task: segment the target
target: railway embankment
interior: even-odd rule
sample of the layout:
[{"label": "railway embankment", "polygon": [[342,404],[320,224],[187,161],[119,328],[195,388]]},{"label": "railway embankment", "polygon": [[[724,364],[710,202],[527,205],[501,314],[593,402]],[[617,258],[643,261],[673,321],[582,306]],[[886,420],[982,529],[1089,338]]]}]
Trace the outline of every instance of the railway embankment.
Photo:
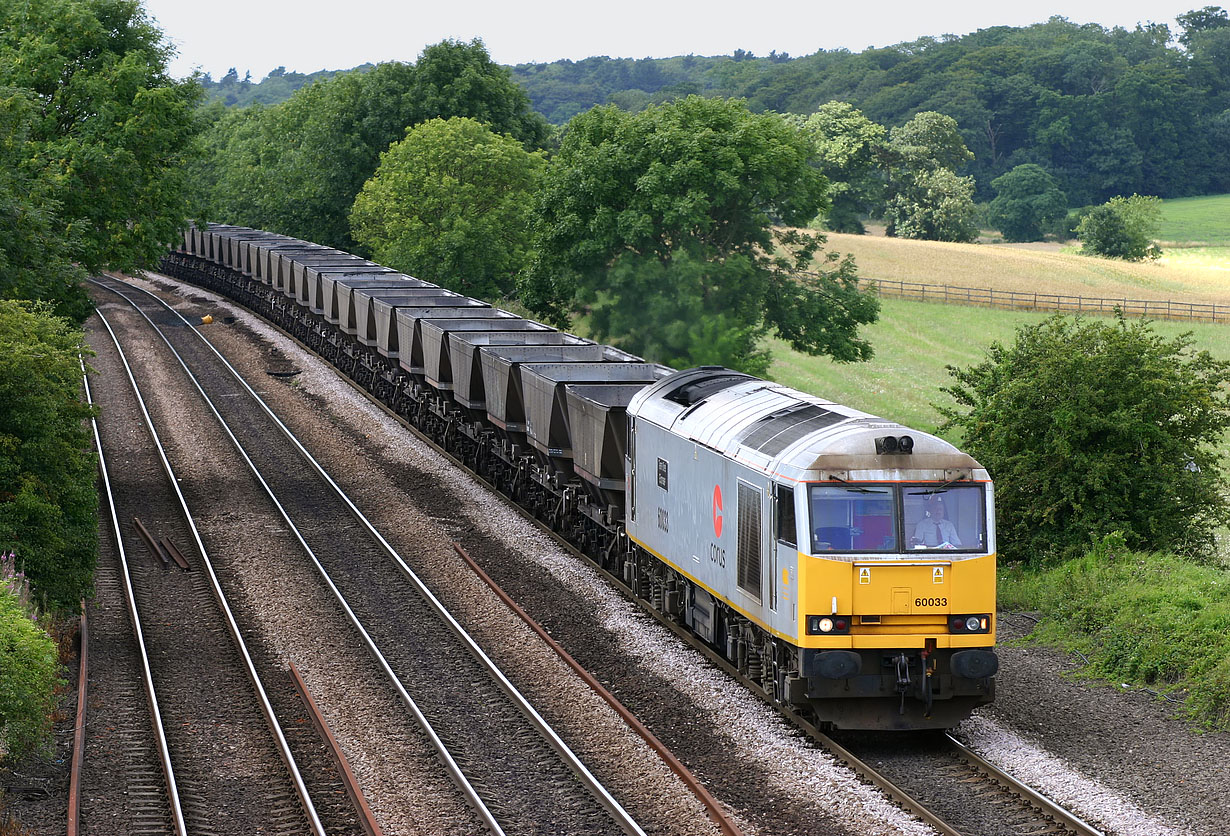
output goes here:
[{"label": "railway embankment", "polygon": [[1041,570],[1006,569],[1000,577],[1000,607],[1039,613],[1026,641],[1068,652],[1081,664],[1076,673],[1089,680],[1107,682],[1151,696],[1176,715],[1198,727],[1223,732],[1230,730],[1230,638],[1230,573],[1220,566],[1203,564],[1171,554],[1131,552],[1113,534],[1083,557]]}]

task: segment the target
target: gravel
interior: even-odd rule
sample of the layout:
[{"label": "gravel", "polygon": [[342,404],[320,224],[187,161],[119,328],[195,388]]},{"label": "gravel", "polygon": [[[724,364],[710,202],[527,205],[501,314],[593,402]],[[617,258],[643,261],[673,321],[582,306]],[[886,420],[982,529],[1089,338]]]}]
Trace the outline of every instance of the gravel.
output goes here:
[{"label": "gravel", "polygon": [[[987,759],[1033,777],[1058,798],[1071,797],[1074,810],[1111,832],[1128,834],[1187,833],[1217,836],[1230,832],[1230,733],[1197,731],[1177,715],[1177,706],[1139,690],[1114,683],[1093,682],[1079,677],[1080,660],[1058,651],[1029,644],[1024,639],[1036,622],[1020,614],[1002,613],[999,622],[1001,669],[998,677],[996,701],[958,729],[958,734]],[[1084,786],[1098,785],[1086,795]],[[1146,813],[1137,819],[1136,808]]]},{"label": "gravel", "polygon": [[[299,552],[284,526],[268,518],[263,537],[248,534],[252,520],[270,511],[252,500],[251,476],[236,468],[229,443],[180,373],[163,369],[161,341],[152,338],[126,345],[132,363],[155,376],[162,398],[150,407],[183,486],[202,513],[197,514],[198,527],[249,639],[274,649],[283,662],[296,661],[312,694],[332,726],[366,791],[375,813],[389,833],[470,834],[482,828],[438,768],[421,735],[388,688],[379,688],[376,672],[331,599],[311,575],[285,561]],[[96,364],[102,370],[101,379],[112,384],[123,371],[100,355]],[[131,422],[135,416],[111,409],[103,415],[102,422]]]}]

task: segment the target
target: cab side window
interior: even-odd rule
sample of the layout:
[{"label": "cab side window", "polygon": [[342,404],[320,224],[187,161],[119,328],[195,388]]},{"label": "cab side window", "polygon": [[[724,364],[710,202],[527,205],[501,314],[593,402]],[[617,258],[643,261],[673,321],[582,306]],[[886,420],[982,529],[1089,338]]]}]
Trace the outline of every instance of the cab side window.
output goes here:
[{"label": "cab side window", "polygon": [[797,547],[797,530],[794,501],[794,493],[792,488],[775,483],[774,491],[776,510],[776,539],[781,543]]}]

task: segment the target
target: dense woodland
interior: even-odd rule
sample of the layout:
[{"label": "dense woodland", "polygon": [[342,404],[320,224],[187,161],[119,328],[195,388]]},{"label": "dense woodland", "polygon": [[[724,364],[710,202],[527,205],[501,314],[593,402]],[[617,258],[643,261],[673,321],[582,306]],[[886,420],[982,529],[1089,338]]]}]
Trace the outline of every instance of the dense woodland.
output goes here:
[{"label": "dense woodland", "polygon": [[975,159],[961,173],[975,175],[980,200],[990,198],[990,181],[1020,163],[1037,163],[1053,173],[1074,206],[1098,202],[1119,194],[1139,193],[1169,197],[1230,191],[1230,31],[1225,14],[1208,9],[1180,15],[1181,32],[1150,24],[1131,30],[1076,24],[1059,17],[1025,28],[993,27],[962,37],[928,38],[863,52],[823,51],[799,58],[736,56],[630,60],[599,58],[514,67],[514,77],[523,84],[536,108],[556,124],[598,102],[612,101],[628,109],[685,93],[746,97],[751,109],[808,114],[829,100],[848,101],[872,120],[891,127],[902,124],[919,111],[939,111],[955,118]]},{"label": "dense woodland", "polygon": [[[1149,23],[1131,30],[1074,23],[1060,17],[1025,28],[994,27],[961,37],[927,38],[863,52],[825,51],[794,58],[779,53],[760,58],[739,50],[733,56],[620,59],[601,57],[512,67],[534,108],[556,126],[597,104],[613,103],[629,111],[690,94],[745,97],[751,110],[809,114],[831,99],[850,103],[876,122],[893,128],[921,111],[937,111],[954,117],[974,158],[959,173],[974,176],[978,201],[992,198],[991,180],[1019,164],[1035,163],[1052,173],[1074,207],[1134,193],[1173,197],[1230,191],[1230,26],[1224,10],[1208,7],[1181,15],[1179,29]],[[206,89],[238,96],[237,102],[274,100],[260,91],[291,91],[291,74],[277,74],[241,92],[244,83],[234,73]]]}]

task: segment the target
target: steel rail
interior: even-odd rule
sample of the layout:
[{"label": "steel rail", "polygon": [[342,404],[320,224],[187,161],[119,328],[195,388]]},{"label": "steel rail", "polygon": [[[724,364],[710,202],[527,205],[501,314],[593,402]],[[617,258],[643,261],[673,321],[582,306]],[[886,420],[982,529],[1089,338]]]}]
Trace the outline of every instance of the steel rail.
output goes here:
[{"label": "steel rail", "polygon": [[709,816],[725,836],[743,836],[743,832],[688,768],[612,693],[566,651],[559,643],[486,573],[459,543],[452,542],[453,548],[469,567],[507,607],[511,610],[578,675],[586,685],[606,702],[616,713],[680,779],[705,808]]},{"label": "steel rail", "polygon": [[946,733],[945,738],[957,754],[977,769],[1022,796],[1029,803],[1057,822],[1080,836],[1105,836],[1102,832],[1022,782],[1006,771],[996,766],[956,739],[953,735]]},{"label": "steel rail", "polygon": [[[152,673],[131,579],[106,461],[96,418],[91,415],[91,424],[107,501],[121,569],[129,618],[132,623],[142,668],[142,683],[149,706],[160,760],[167,785],[168,799],[177,836],[187,836],[186,826],[156,692],[153,684]],[[83,360],[81,362],[84,386],[88,406],[94,405]]]},{"label": "steel rail", "polygon": [[80,800],[81,774],[84,762],[85,722],[87,704],[88,664],[88,626],[85,599],[81,603],[80,627],[79,632],[80,644],[77,706],[74,728],[73,751],[71,762],[66,826],[67,836],[78,836],[80,820]]},{"label": "steel rail", "polygon": [[257,695],[261,712],[275,739],[276,746],[290,776],[314,836],[325,836],[324,829],[260,678],[200,536],[193,516],[183,495],[126,356],[114,331],[102,312],[98,309],[97,314],[111,336],[121,359],[166,475],[176,495],[187,524],[198,549],[213,593],[222,612],[230,634]]},{"label": "steel rail", "polygon": [[[323,480],[328,484],[357,520],[380,545],[430,606],[466,646],[473,657],[485,668],[496,683],[594,796],[625,832],[637,836],[645,836],[644,831],[568,746],[461,625],[428,587],[297,438],[232,365],[192,323],[155,294],[110,275],[109,277],[146,295],[182,321],[218,359],[268,416]],[[289,519],[279,503],[279,509],[289,524]],[[146,317],[161,336],[162,331]],[[181,357],[180,363],[188,370]],[[233,443],[239,444],[232,434]],[[170,345],[163,334],[162,339]]]},{"label": "steel rail", "polygon": [[327,747],[329,755],[343,782],[345,791],[355,809],[365,836],[383,836],[382,830],[363,794],[347,758],[328,723],[317,705],[300,673],[293,662],[288,662],[288,669],[295,687],[307,708],[310,720]]}]

